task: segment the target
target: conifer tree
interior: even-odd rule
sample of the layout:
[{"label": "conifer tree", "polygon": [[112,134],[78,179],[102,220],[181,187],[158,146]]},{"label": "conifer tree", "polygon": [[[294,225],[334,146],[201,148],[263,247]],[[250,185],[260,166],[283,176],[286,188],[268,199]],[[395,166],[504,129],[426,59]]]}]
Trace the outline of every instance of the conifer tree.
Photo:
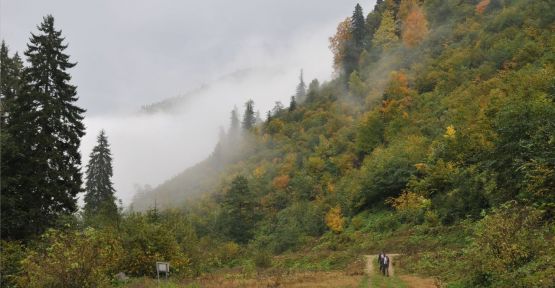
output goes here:
[{"label": "conifer tree", "polygon": [[54,28],[54,18],[49,14],[38,27],[39,33],[32,34],[25,55],[30,66],[23,69],[22,78],[24,84],[14,104],[12,116],[10,120],[14,132],[11,136],[17,144],[20,156],[14,166],[10,165],[9,170],[17,176],[16,183],[10,183],[21,204],[17,209],[14,217],[10,216],[7,221],[18,219],[24,222],[18,224],[20,229],[14,230],[14,234],[7,237],[22,238],[39,234],[52,225],[59,216],[77,211],[76,196],[81,190],[82,181],[80,168],[81,162],[79,151],[80,141],[85,132],[82,122],[84,110],[75,105],[77,98],[76,87],[70,84],[71,77],[66,71],[75,66],[64,51],[67,47],[60,32]]},{"label": "conifer tree", "polygon": [[0,238],[5,239],[21,238],[26,223],[25,210],[22,208],[26,205],[25,201],[18,191],[18,185],[22,182],[18,179],[25,178],[26,172],[24,168],[18,143],[14,136],[17,134],[17,128],[22,122],[18,119],[17,102],[21,97],[21,93],[22,81],[21,76],[23,64],[17,53],[12,57],[9,56],[9,50],[6,44],[2,41],[0,49],[0,113],[1,123],[0,134],[1,155],[0,182],[0,207],[2,223],[0,234]]},{"label": "conifer tree", "polygon": [[367,29],[363,13],[362,8],[359,4],[357,4],[353,13],[353,15],[350,19],[350,40],[346,44],[347,46],[345,58],[343,62],[344,72],[346,76],[349,76],[353,71],[358,69],[359,56],[365,47],[365,42],[367,35]]},{"label": "conifer tree", "polygon": [[256,118],[254,110],[254,103],[251,99],[245,103],[245,111],[243,116],[242,127],[245,130],[249,130],[255,126],[256,122]]},{"label": "conifer tree", "polygon": [[229,132],[228,134],[232,137],[233,137],[237,134],[238,134],[240,126],[239,120],[239,116],[237,111],[237,107],[233,107],[235,108],[231,111],[230,122],[230,127]]},{"label": "conifer tree", "polygon": [[297,97],[293,96],[292,95],[289,107],[289,112],[291,112],[295,110],[297,106],[296,98]]},{"label": "conifer tree", "polygon": [[357,4],[351,18],[351,29],[352,41],[354,46],[353,48],[359,52],[364,48],[365,44],[365,38],[367,33],[366,29],[365,20],[363,13],[362,7],[358,4]]},{"label": "conifer tree", "polygon": [[303,70],[301,69],[299,81],[299,83],[296,88],[296,99],[303,102],[306,95],[306,85],[304,81],[303,72]]},{"label": "conifer tree", "polygon": [[111,178],[113,176],[112,159],[110,148],[105,132],[101,130],[97,138],[97,144],[92,150],[86,172],[86,192],[84,200],[85,204],[85,212],[90,215],[101,215],[111,218],[117,216],[117,206],[115,202],[116,199],[114,195],[115,192]]}]

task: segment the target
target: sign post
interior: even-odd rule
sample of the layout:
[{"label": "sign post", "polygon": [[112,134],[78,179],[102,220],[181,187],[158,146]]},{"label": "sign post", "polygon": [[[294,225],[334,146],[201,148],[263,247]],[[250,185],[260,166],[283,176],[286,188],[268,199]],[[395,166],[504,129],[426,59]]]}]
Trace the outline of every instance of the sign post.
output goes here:
[{"label": "sign post", "polygon": [[169,266],[169,262],[156,262],[156,266],[158,282],[159,282],[160,278],[160,273],[164,273],[165,275],[166,280],[168,279],[168,275],[170,270]]}]

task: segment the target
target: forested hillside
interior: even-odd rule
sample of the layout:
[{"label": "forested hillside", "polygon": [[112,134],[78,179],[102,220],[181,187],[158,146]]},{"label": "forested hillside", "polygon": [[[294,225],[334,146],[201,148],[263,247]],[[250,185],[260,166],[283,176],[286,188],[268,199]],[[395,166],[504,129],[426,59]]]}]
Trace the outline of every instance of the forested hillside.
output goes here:
[{"label": "forested hillside", "polygon": [[[72,229],[50,231],[42,240],[60,250],[65,242],[68,255],[78,254],[81,248],[96,242],[106,246],[96,253],[107,253],[97,272],[108,279],[121,270],[134,277],[155,275],[150,267],[159,258],[170,261],[185,283],[194,285],[194,277],[227,269],[239,269],[241,277],[258,277],[266,271],[349,271],[361,254],[376,254],[381,250],[406,254],[401,271],[434,277],[449,287],[554,287],[555,264],[555,2],[547,0],[379,0],[371,13],[365,14],[359,5],[337,28],[337,34],[330,36],[330,49],[334,56],[335,78],[329,82],[305,81],[302,75],[289,104],[279,104],[260,121],[255,116],[256,103],[247,102],[242,113],[232,110],[230,126],[209,158],[152,190],[136,197],[130,211],[121,214],[116,221],[100,221],[87,230],[77,222]],[[39,283],[53,252],[35,244],[21,265],[17,284]],[[15,252],[9,257],[24,257]]]}]

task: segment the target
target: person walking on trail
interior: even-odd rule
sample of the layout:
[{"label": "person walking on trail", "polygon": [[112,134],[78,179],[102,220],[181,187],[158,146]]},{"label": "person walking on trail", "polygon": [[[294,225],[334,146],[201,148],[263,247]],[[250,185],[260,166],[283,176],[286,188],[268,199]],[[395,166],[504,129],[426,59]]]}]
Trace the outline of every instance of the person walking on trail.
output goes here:
[{"label": "person walking on trail", "polygon": [[382,251],[378,256],[378,260],[380,272],[383,273],[384,273],[384,266],[383,262],[385,255],[386,254]]},{"label": "person walking on trail", "polygon": [[389,277],[389,268],[390,260],[388,256],[384,254],[383,258],[382,263],[383,270],[382,271],[383,275]]}]

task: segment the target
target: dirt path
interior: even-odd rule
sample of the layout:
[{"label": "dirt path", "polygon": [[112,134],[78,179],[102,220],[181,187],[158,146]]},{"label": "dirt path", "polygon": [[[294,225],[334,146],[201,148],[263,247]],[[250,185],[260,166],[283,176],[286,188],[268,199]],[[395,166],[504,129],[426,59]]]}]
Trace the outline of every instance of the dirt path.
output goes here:
[{"label": "dirt path", "polygon": [[[373,274],[374,272],[373,268],[375,263],[377,262],[378,255],[365,255],[366,261],[367,261],[366,268],[366,273],[369,275]],[[390,259],[389,274],[391,276],[393,276],[395,272],[394,269],[394,261],[395,257],[397,257],[401,254],[387,254],[387,257],[388,255]]]},{"label": "dirt path", "polygon": [[[426,278],[422,278],[417,276],[411,275],[401,275],[397,278],[399,278],[410,288],[435,288],[440,287],[434,279]],[[374,266],[376,264],[378,255],[365,255],[366,263],[366,272],[370,279],[373,275],[375,273]],[[399,254],[386,254],[389,256],[390,260],[389,275],[391,276],[395,275],[395,258],[403,256]],[[372,286],[369,281],[369,287]]]}]

